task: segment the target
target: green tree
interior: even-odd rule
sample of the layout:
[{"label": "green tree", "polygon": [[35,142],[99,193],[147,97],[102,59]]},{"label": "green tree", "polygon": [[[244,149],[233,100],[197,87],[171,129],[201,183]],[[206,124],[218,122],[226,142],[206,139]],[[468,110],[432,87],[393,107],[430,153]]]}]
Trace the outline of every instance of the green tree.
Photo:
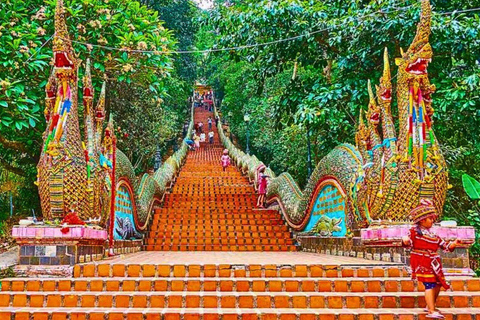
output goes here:
[{"label": "green tree", "polygon": [[[159,12],[159,16],[165,21],[165,25],[168,29],[173,31],[174,35],[178,42],[176,47],[180,51],[190,51],[194,49],[195,37],[198,30],[198,26],[196,22],[199,12],[197,6],[190,0],[140,0],[149,7]],[[192,85],[196,79],[196,62],[194,53],[183,53],[175,56],[175,68],[179,77]]]},{"label": "green tree", "polygon": [[[45,124],[43,116],[44,100],[44,87],[51,71],[52,59],[51,38],[54,32],[54,20],[55,0],[34,0],[27,2],[16,0],[8,0],[0,2],[0,164],[2,168],[25,178],[23,187],[20,193],[20,208],[38,207],[38,200],[31,195],[37,193],[34,183],[36,173],[35,166],[38,160]],[[91,58],[93,65],[93,80],[98,94],[102,80],[107,79],[107,96],[110,108],[115,109],[115,91],[111,90],[121,83],[152,98],[156,99],[166,95],[165,78],[168,77],[173,67],[173,62],[168,52],[174,48],[176,42],[171,31],[167,30],[155,11],[151,10],[135,1],[113,0],[102,2],[91,0],[65,0],[68,28],[75,49],[81,59]],[[99,46],[121,48],[124,50],[110,50]],[[132,50],[150,50],[152,53],[139,53]]]},{"label": "green tree", "polygon": [[[228,4],[222,1],[202,19],[199,44],[211,43],[211,49],[252,46],[241,50],[230,50],[209,54],[202,68],[210,83],[225,94],[222,111],[233,114],[230,122],[241,143],[245,144],[245,132],[241,114],[251,112],[250,134],[255,154],[266,163],[271,163],[274,170],[287,168],[302,185],[306,180],[306,137],[300,140],[297,136],[306,136],[307,125],[311,128],[314,160],[318,161],[340,142],[353,142],[356,120],[361,109],[365,109],[368,102],[366,86],[369,78],[375,83],[381,75],[383,60],[382,53],[385,46],[389,49],[391,60],[399,55],[400,49],[408,47],[414,36],[420,10],[419,1],[356,1],[348,3],[336,0],[322,1],[257,1],[247,0]],[[447,199],[446,213],[464,223],[467,217],[463,212],[470,206],[463,193],[460,178],[463,173],[467,172],[478,177],[480,165],[480,151],[478,118],[480,107],[480,56],[480,32],[478,15],[474,12],[455,14],[450,11],[479,7],[479,1],[435,1],[431,41],[435,57],[429,67],[430,80],[439,88],[434,96],[435,118],[435,130],[449,164],[451,181],[454,186]],[[296,77],[292,78],[295,62],[297,66]]]}]

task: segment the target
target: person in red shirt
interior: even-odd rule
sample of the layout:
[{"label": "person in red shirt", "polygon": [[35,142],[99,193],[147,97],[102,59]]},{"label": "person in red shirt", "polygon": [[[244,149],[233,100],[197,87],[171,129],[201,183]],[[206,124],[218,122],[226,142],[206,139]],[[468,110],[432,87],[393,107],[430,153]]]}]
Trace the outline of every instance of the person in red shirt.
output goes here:
[{"label": "person in red shirt", "polygon": [[415,225],[410,230],[410,235],[403,238],[403,244],[412,248],[410,259],[412,271],[412,279],[416,279],[424,283],[425,289],[425,297],[428,313],[426,318],[433,319],[444,319],[444,317],[435,307],[438,296],[442,287],[446,289],[450,288],[445,279],[439,254],[437,252],[439,248],[449,252],[453,251],[459,242],[458,240],[447,242],[443,240],[430,230],[437,217],[436,210],[431,200],[426,199],[422,199],[419,205],[411,211],[411,218]]}]

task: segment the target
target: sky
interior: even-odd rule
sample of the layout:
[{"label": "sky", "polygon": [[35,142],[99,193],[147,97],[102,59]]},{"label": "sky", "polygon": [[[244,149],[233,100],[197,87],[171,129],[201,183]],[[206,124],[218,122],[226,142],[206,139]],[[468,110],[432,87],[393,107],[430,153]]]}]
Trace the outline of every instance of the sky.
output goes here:
[{"label": "sky", "polygon": [[205,9],[211,8],[212,4],[212,1],[210,0],[194,0],[195,4],[196,2],[200,8]]}]

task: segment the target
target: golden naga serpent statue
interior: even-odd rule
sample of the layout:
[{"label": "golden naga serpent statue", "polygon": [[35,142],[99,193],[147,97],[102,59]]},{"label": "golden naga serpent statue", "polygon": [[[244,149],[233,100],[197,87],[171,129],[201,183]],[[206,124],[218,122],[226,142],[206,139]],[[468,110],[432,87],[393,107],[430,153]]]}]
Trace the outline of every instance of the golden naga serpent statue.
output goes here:
[{"label": "golden naga serpent statue", "polygon": [[[112,172],[115,168],[115,177],[116,205],[128,209],[136,231],[145,231],[153,208],[159,203],[169,184],[174,178],[187,152],[187,147],[185,143],[153,174],[144,174],[140,177],[136,177],[131,162],[120,150],[114,148],[115,137],[113,124],[111,116],[104,132],[105,106],[105,82],[95,109],[94,105],[94,91],[92,83],[89,60],[87,60],[83,82],[84,128],[84,142],[79,128],[78,105],[78,72],[81,62],[76,56],[70,40],[65,19],[65,10],[63,0],[57,0],[55,15],[55,32],[53,40],[54,67],[46,87],[46,100],[45,115],[47,127],[43,136],[43,146],[39,162],[37,166],[38,174],[37,180],[44,219],[49,220],[61,219],[70,212],[74,211],[83,220],[91,219],[101,226],[106,225],[110,210],[110,199],[112,188]],[[189,133],[193,127],[194,122],[190,121]]]},{"label": "golden naga serpent statue", "polygon": [[[341,236],[348,234],[353,230],[375,223],[391,224],[409,222],[409,211],[416,206],[423,197],[432,200],[439,213],[443,211],[448,183],[448,174],[445,162],[432,128],[432,119],[431,94],[435,91],[435,87],[429,83],[427,68],[432,59],[432,51],[429,41],[431,21],[431,8],[429,0],[421,0],[421,17],[414,40],[406,52],[401,51],[401,57],[395,60],[398,67],[397,96],[399,116],[399,129],[397,135],[391,112],[392,90],[389,59],[386,49],[384,56],[384,71],[376,90],[378,102],[369,81],[368,88],[370,98],[365,122],[361,111],[356,137],[356,146],[349,144],[339,145],[318,163],[303,192],[288,173],[283,173],[277,177],[267,168],[266,173],[272,178],[267,191],[267,202],[279,204],[290,226],[295,229],[308,231],[313,229],[309,222],[313,215],[322,216],[337,212],[328,219],[319,219],[325,225],[337,228],[340,212],[345,223],[345,232]],[[253,180],[257,181],[258,169],[265,165],[255,157],[247,155],[235,147],[222,131],[220,135],[231,156]]]}]

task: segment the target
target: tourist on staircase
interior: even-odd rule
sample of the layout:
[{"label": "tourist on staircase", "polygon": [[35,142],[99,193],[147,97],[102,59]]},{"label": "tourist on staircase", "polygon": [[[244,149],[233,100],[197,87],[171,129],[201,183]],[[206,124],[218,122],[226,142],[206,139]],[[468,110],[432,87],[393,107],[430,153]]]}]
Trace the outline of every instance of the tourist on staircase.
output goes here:
[{"label": "tourist on staircase", "polygon": [[188,138],[184,138],[186,139],[184,140],[187,145],[189,150],[191,151],[195,151],[194,142],[194,141]]},{"label": "tourist on staircase", "polygon": [[436,301],[439,295],[441,288],[449,289],[450,285],[446,282],[441,263],[440,257],[437,252],[440,248],[447,252],[452,252],[459,243],[458,239],[447,243],[430,230],[437,217],[436,210],[431,200],[422,199],[419,205],[411,211],[411,217],[415,225],[410,231],[410,235],[403,238],[403,245],[412,247],[410,262],[412,271],[412,278],[424,283],[425,291],[425,299],[427,307],[427,313],[426,318],[433,319],[444,319],[444,316],[437,311],[436,306]]},{"label": "tourist on staircase", "polygon": [[204,132],[203,131],[200,135],[200,142],[205,142],[206,140],[206,136]]},{"label": "tourist on staircase", "polygon": [[209,134],[208,132],[209,139],[209,143],[212,145],[213,145],[214,139],[214,132],[210,130]]},{"label": "tourist on staircase", "polygon": [[208,118],[208,130],[211,131],[212,129],[212,119],[210,115]]},{"label": "tourist on staircase", "polygon": [[195,144],[195,148],[198,149],[200,148],[200,137],[197,135],[195,133],[193,139]]},{"label": "tourist on staircase", "polygon": [[230,165],[231,160],[228,154],[228,150],[226,149],[224,149],[223,154],[221,158],[221,160],[223,171],[226,171],[227,167]]},{"label": "tourist on staircase", "polygon": [[198,124],[198,128],[200,133],[204,132],[203,131],[203,122],[200,121]]},{"label": "tourist on staircase", "polygon": [[259,195],[257,201],[257,207],[260,208],[265,208],[264,204],[265,202],[265,198],[267,187],[267,179],[269,178],[265,173],[265,167],[262,167],[259,172],[259,182],[258,191]]}]

